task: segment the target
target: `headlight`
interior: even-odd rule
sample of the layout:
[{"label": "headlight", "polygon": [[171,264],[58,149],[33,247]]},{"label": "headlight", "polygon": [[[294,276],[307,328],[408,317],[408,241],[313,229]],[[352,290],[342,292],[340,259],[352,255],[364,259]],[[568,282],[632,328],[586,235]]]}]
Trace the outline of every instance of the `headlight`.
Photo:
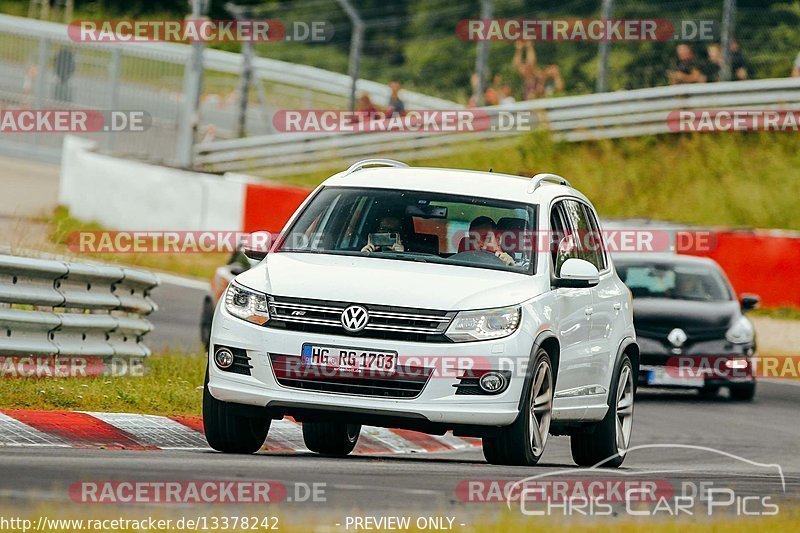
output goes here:
[{"label": "headlight", "polygon": [[751,322],[746,317],[742,316],[736,320],[726,333],[726,339],[730,342],[736,344],[741,344],[752,343],[754,339],[754,331]]},{"label": "headlight", "polygon": [[250,322],[261,325],[269,321],[268,302],[266,294],[250,290],[231,282],[227,289],[224,302],[226,311],[237,317]]},{"label": "headlight", "polygon": [[518,327],[520,322],[521,310],[519,306],[494,309],[459,312],[445,333],[447,337],[456,342],[464,342],[497,339],[511,335]]}]

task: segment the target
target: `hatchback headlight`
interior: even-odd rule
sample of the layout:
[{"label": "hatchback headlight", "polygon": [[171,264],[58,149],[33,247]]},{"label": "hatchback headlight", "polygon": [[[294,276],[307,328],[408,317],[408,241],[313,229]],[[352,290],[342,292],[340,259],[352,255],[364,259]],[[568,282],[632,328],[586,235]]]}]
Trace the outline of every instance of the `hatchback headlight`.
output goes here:
[{"label": "hatchback headlight", "polygon": [[746,317],[742,316],[733,323],[726,333],[726,339],[730,342],[736,344],[743,344],[752,343],[754,339],[754,332],[752,324]]},{"label": "hatchback headlight", "polygon": [[265,323],[269,320],[268,300],[266,294],[247,289],[232,282],[226,290],[224,301],[226,311],[237,317],[250,322],[261,325]]},{"label": "hatchback headlight", "polygon": [[519,326],[521,314],[521,310],[519,306],[494,309],[459,312],[445,333],[447,337],[456,342],[464,342],[497,339],[511,335]]}]

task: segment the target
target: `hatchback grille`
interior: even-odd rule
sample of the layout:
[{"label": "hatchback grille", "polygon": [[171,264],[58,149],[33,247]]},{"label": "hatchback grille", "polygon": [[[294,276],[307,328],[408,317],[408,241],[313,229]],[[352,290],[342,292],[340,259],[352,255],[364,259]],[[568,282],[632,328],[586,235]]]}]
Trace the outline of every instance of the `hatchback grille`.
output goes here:
[{"label": "hatchback grille", "polygon": [[303,366],[300,357],[276,354],[270,354],[273,372],[278,383],[285,387],[310,391],[339,393],[365,396],[410,399],[419,396],[433,371],[431,368],[405,366],[399,365],[395,374],[362,376],[359,373],[328,369],[323,370],[313,366]]},{"label": "hatchback grille", "polygon": [[[271,318],[265,326],[306,332],[351,335],[356,337],[401,340],[419,342],[451,342],[444,334],[455,313],[442,311],[367,304],[357,304],[285,297],[270,297],[269,306]],[[351,305],[360,305],[367,310],[369,317],[366,327],[360,332],[356,333],[347,332],[342,325],[341,318],[343,311]]]}]

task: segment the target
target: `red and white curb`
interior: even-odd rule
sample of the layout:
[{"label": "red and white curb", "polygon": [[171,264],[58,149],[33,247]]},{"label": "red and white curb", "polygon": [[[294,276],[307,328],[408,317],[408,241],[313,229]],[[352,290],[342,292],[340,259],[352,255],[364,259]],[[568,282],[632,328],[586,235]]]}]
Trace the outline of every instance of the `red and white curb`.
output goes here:
[{"label": "red and white curb", "polygon": [[[209,449],[203,433],[201,417],[171,417],[136,414],[68,411],[0,410],[0,446],[25,446],[157,450],[180,450]],[[354,454],[405,454],[439,452],[469,449],[481,445],[478,439],[456,437],[450,434],[435,436],[412,431],[364,426]],[[290,452],[307,451],[303,443],[301,425],[289,418],[272,422],[268,437],[262,450],[270,452]]]}]

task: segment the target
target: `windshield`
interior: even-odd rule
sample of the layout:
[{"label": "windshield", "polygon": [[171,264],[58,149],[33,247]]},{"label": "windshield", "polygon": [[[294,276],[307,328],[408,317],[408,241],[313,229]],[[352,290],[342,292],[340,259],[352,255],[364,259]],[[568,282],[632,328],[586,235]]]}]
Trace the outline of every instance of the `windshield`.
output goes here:
[{"label": "windshield", "polygon": [[667,298],[681,300],[708,301],[727,301],[732,299],[732,295],[725,280],[716,268],[707,265],[679,264],[628,263],[618,262],[616,268],[621,279],[630,289],[634,298]]},{"label": "windshield", "polygon": [[533,272],[533,247],[522,236],[532,234],[535,227],[535,206],[482,198],[400,190],[328,187],[317,194],[285,235],[276,251],[352,255],[394,260],[427,262],[529,273]]}]

